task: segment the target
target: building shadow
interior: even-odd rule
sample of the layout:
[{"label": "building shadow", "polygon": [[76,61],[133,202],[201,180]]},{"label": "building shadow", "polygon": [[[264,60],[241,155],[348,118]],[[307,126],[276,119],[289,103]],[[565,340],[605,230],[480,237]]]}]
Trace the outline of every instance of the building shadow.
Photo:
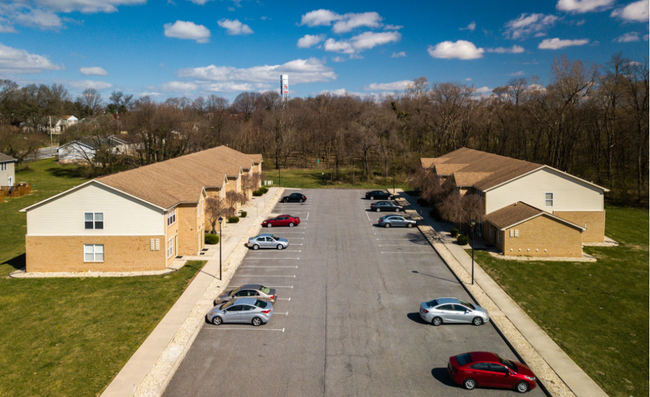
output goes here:
[{"label": "building shadow", "polygon": [[16,270],[20,270],[25,268],[26,266],[26,254],[24,253],[22,254],[17,256],[3,263],[11,266]]}]

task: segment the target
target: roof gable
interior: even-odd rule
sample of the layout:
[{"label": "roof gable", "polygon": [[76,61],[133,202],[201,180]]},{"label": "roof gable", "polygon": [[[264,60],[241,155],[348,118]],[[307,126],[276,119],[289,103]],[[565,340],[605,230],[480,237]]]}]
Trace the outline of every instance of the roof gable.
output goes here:
[{"label": "roof gable", "polygon": [[587,229],[560,217],[520,201],[502,208],[487,215],[485,220],[492,224],[499,229],[503,230],[528,221],[540,216],[545,216],[583,231]]}]

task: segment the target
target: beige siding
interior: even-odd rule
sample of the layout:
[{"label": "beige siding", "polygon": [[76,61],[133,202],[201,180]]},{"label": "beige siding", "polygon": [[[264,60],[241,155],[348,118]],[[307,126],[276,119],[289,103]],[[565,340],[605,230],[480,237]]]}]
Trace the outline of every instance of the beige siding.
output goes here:
[{"label": "beige siding", "polygon": [[[83,187],[35,208],[27,211],[27,236],[141,236],[164,235],[165,231],[163,227],[163,211],[124,194],[118,192],[96,183],[91,183]],[[104,230],[85,230],[84,225],[84,212],[100,212],[104,214]]]},{"label": "beige siding", "polygon": [[[524,202],[528,204],[551,213],[555,211],[604,211],[604,196],[601,190],[549,169],[540,169],[526,176],[512,181],[492,190],[486,192],[486,213],[490,213],[518,201]],[[553,207],[547,207],[545,201],[545,193],[553,193]]]},{"label": "beige siding", "polygon": [[[0,186],[9,186],[14,184],[18,182],[16,181],[15,176],[15,162],[8,162],[3,164],[7,165],[6,166],[6,170],[4,171],[3,172],[0,168]],[[9,183],[9,182],[9,178],[11,178],[13,182]]]}]

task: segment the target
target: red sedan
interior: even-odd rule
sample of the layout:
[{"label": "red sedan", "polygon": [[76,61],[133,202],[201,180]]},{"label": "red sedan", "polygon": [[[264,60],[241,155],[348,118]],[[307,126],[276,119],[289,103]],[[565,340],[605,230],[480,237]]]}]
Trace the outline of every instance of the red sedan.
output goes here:
[{"label": "red sedan", "polygon": [[514,389],[520,393],[524,393],[536,387],[536,378],[533,372],[524,364],[510,360],[490,352],[470,352],[451,357],[449,358],[448,371],[450,377],[453,381],[469,390],[473,389],[478,386]]},{"label": "red sedan", "polygon": [[261,225],[265,227],[282,226],[286,226],[293,227],[300,224],[300,220],[299,217],[293,217],[290,215],[280,215],[274,218],[265,220]]}]

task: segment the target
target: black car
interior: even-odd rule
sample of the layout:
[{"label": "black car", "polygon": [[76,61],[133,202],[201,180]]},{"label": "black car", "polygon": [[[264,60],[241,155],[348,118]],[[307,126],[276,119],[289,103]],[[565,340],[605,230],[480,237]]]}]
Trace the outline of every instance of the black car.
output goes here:
[{"label": "black car", "polygon": [[306,201],[308,199],[303,194],[299,193],[291,193],[291,194],[282,198],[282,201],[286,203],[289,202],[299,202],[301,203]]},{"label": "black car", "polygon": [[370,209],[370,210],[379,212],[382,211],[386,211],[399,212],[404,210],[403,207],[388,201],[378,201],[380,202],[372,203]]},{"label": "black car", "polygon": [[366,192],[366,199],[372,200],[379,199],[383,200],[392,199],[394,198],[394,195],[387,192],[387,191],[375,190],[377,191],[372,191]]}]

